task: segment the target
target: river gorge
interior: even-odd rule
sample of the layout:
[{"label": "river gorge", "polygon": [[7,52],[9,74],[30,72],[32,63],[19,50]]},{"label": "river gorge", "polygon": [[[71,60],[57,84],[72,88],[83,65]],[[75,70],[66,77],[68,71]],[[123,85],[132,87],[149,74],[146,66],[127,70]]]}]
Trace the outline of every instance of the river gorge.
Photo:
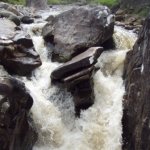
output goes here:
[{"label": "river gorge", "polygon": [[[7,31],[4,34],[1,26],[0,35],[0,56],[1,60],[0,71],[0,92],[1,96],[0,107],[1,112],[0,133],[0,142],[2,146],[1,150],[84,150],[122,150],[124,143],[122,118],[124,111],[124,101],[126,101],[126,85],[124,79],[126,74],[124,65],[126,61],[126,54],[131,52],[138,37],[138,35],[131,30],[127,30],[120,26],[114,25],[113,16],[105,6],[103,7],[76,6],[78,8],[72,8],[75,6],[58,6],[47,10],[37,11],[30,8],[30,13],[35,17],[33,22],[29,19],[30,23],[21,23],[18,28],[14,25],[8,28],[4,25]],[[9,38],[12,31],[14,26],[19,32],[19,37]],[[110,43],[105,43],[112,37],[113,46],[107,47]],[[20,30],[28,37],[20,36]],[[85,22],[82,22],[80,27],[78,24],[84,17]],[[0,21],[5,23],[5,16]],[[71,19],[75,17],[76,21],[74,23]],[[67,23],[68,19],[71,25],[68,27]],[[100,19],[100,24],[96,21]],[[6,18],[6,25],[8,20]],[[21,12],[20,8],[17,9]],[[96,20],[94,15],[96,14]],[[10,48],[12,45],[13,49]],[[135,149],[140,150],[140,148]]]}]

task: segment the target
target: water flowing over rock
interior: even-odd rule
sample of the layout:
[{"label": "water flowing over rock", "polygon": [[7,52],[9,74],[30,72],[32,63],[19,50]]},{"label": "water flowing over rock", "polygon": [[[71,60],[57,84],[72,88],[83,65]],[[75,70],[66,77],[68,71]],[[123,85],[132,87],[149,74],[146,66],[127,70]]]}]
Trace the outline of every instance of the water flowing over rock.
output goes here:
[{"label": "water flowing over rock", "polygon": [[31,118],[29,118],[29,111],[33,103],[33,100],[26,89],[24,84],[18,80],[17,80],[13,78],[4,77],[0,77],[0,140],[1,150],[19,150],[17,149],[24,150],[31,150],[34,144],[37,139],[37,134],[33,125]]},{"label": "water flowing over rock", "polygon": [[90,48],[84,52],[78,55],[71,60],[65,63],[61,66],[55,69],[51,74],[51,76],[52,80],[64,82],[69,92],[70,91],[71,92],[74,98],[75,107],[76,113],[76,115],[79,115],[81,109],[86,109],[94,103],[93,85],[92,78],[92,71],[94,70],[94,66],[93,65],[97,62],[97,58],[99,57],[103,50],[103,48],[101,47],[92,47]]},{"label": "water flowing over rock", "polygon": [[84,51],[88,48],[95,46],[99,46],[100,45],[107,40],[112,37],[114,26],[114,18],[110,11],[107,7],[103,6],[92,7],[88,6],[84,6],[80,7],[76,7],[69,10],[60,14],[55,17],[51,17],[51,18],[48,23],[43,29],[43,37],[54,46],[52,55],[52,59],[55,61],[61,61],[63,62],[69,60],[74,56]]},{"label": "water flowing over rock", "polygon": [[150,120],[150,98],[149,100],[150,94],[150,14],[149,16],[146,20],[137,40],[135,46],[134,44],[133,50],[128,52],[126,59],[124,71],[124,75],[125,83],[126,93],[124,97],[125,98],[124,103],[123,127],[123,131],[124,145],[123,150],[149,150],[150,148],[150,128],[149,124]]}]

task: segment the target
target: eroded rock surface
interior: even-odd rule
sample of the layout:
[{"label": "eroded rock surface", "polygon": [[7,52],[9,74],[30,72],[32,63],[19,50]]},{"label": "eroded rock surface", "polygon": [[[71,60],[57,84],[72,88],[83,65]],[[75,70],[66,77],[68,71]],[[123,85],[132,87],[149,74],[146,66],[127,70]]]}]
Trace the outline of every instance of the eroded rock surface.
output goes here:
[{"label": "eroded rock surface", "polygon": [[1,150],[31,150],[33,146],[37,139],[37,134],[32,121],[30,117],[29,116],[29,111],[33,103],[33,98],[29,95],[28,91],[23,83],[13,78],[0,77],[0,140]]},{"label": "eroded rock surface", "polygon": [[11,74],[25,75],[29,75],[33,70],[41,65],[41,61],[39,56],[35,50],[34,47],[31,37],[26,33],[23,31],[17,31],[15,30],[16,26],[13,22],[7,19],[0,19],[0,64],[3,65],[6,70]]},{"label": "eroded rock surface", "polygon": [[77,7],[73,8],[54,17],[49,18],[49,22],[48,23],[43,29],[43,37],[54,46],[52,55],[52,59],[55,61],[62,61],[62,62],[70,60],[72,57],[83,52],[84,51],[88,48],[95,46],[99,46],[107,40],[112,37],[114,26],[114,20],[113,16],[108,8],[104,6],[91,7],[89,6],[83,6],[81,7]]},{"label": "eroded rock surface", "polygon": [[100,55],[102,53],[103,49],[102,47],[92,47],[90,48],[84,52],[78,55],[71,60],[65,63],[61,66],[53,71],[51,75],[52,81],[55,81],[63,83],[68,90],[69,91],[71,92],[74,98],[73,100],[74,100],[76,115],[79,116],[81,108],[82,109],[86,109],[91,106],[94,102],[93,84],[92,75],[94,69],[94,65],[97,61],[97,59]]},{"label": "eroded rock surface", "polygon": [[149,126],[150,120],[150,14],[148,18],[147,18],[141,31],[138,39],[135,45],[134,46],[133,51],[128,52],[126,59],[124,73],[125,85],[126,91],[124,103],[123,125],[123,139],[124,144],[123,149],[126,150],[149,150],[150,148],[150,124]]}]

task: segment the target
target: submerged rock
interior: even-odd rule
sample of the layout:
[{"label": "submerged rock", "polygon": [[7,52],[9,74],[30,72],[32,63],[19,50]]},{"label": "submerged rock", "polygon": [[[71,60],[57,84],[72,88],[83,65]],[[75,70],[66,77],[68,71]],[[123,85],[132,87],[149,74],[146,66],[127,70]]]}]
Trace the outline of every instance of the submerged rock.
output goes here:
[{"label": "submerged rock", "polygon": [[0,40],[8,40],[12,39],[15,35],[15,31],[16,25],[11,21],[7,19],[0,18]]},{"label": "submerged rock", "polygon": [[32,98],[29,94],[23,83],[13,78],[2,78],[1,76],[0,81],[0,140],[1,150],[9,150],[7,149],[14,150],[31,150],[33,146],[37,139],[37,134],[32,121],[30,117],[29,116],[29,111],[32,106],[33,102]]},{"label": "submerged rock", "polygon": [[124,71],[125,87],[126,91],[124,103],[123,125],[123,140],[124,144],[123,149],[126,150],[149,150],[150,148],[150,124],[149,126],[150,120],[150,67],[150,14],[149,16],[146,20],[142,29],[140,32],[139,37],[134,46],[133,50],[127,53],[127,54]]},{"label": "submerged rock", "polygon": [[69,10],[60,14],[55,17],[52,17],[48,19],[49,21],[45,26],[43,29],[43,35],[44,39],[54,45],[54,49],[52,55],[52,59],[55,61],[61,61],[63,62],[69,60],[76,55],[83,52],[84,51],[88,48],[95,46],[99,46],[111,37],[112,37],[114,26],[114,18],[110,11],[107,7],[101,6],[95,7],[85,6],[77,7],[76,5],[76,7]]}]

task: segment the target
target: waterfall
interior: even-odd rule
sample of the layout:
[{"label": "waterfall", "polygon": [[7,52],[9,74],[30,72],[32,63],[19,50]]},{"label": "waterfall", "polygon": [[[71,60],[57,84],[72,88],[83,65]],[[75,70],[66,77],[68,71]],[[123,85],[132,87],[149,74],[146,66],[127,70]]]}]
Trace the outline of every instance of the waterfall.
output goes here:
[{"label": "waterfall", "polygon": [[74,106],[71,94],[64,89],[58,87],[51,84],[50,73],[61,64],[51,62],[50,57],[50,50],[48,50],[44,44],[44,41],[40,33],[42,28],[45,23],[36,23],[29,25],[24,25],[23,27],[31,36],[33,40],[36,51],[38,52],[40,56],[42,61],[42,65],[33,72],[31,78],[21,77],[15,76],[24,82],[26,86],[29,90],[32,97],[34,101],[33,107],[31,109],[31,115],[35,123],[35,125],[39,135],[38,140],[35,146],[34,145],[34,150],[121,150],[122,140],[121,136],[122,132],[121,120],[122,116],[122,104],[124,89],[122,77],[122,73],[123,65],[126,53],[133,45],[137,37],[131,32],[125,30],[119,27],[115,27],[114,39],[116,44],[117,49],[108,51],[103,53],[99,58],[97,64],[94,66],[102,68],[96,72],[93,78],[94,82],[94,86],[95,102],[89,109],[82,111],[80,118],[76,118],[74,114]]}]

